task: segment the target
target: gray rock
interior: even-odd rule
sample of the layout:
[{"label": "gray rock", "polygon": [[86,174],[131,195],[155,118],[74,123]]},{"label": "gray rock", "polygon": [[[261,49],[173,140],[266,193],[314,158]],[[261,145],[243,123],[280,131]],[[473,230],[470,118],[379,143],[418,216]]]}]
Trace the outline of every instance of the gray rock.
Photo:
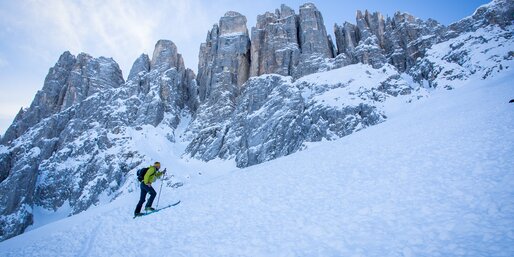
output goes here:
[{"label": "gray rock", "polygon": [[225,136],[221,138],[222,145],[217,156],[224,158],[235,157],[238,167],[245,167],[286,155],[297,150],[301,145],[303,139],[302,130],[298,125],[301,121],[304,108],[304,101],[298,89],[291,86],[290,78],[273,75],[253,78],[245,85],[245,89],[237,104],[236,111]]},{"label": "gray rock", "polygon": [[12,153],[6,152],[4,153],[0,153],[0,183],[3,182],[9,175],[10,170],[11,172],[12,166],[12,161],[13,163],[12,157],[13,157]]},{"label": "gray rock", "polygon": [[64,52],[60,57],[56,64],[49,72],[45,79],[43,89],[37,92],[32,104],[28,110],[20,110],[20,111],[15,118],[12,125],[7,130],[2,140],[2,144],[7,144],[20,136],[33,126],[43,119],[57,112],[61,109],[63,94],[66,89],[65,86],[68,82],[68,78],[71,71],[76,62],[76,58],[68,52]]},{"label": "gray rock", "polygon": [[217,143],[216,139],[218,134],[223,133],[225,124],[234,111],[235,102],[240,94],[241,86],[248,79],[250,70],[250,41],[246,27],[246,18],[240,14],[235,12],[228,12],[225,16],[221,18],[219,27],[215,24],[212,30],[208,33],[207,42],[202,44],[200,49],[200,53],[198,81],[200,105],[196,114],[195,118],[188,130],[195,135],[192,141],[188,146],[186,151],[193,156],[206,160],[212,159],[208,151],[201,151],[204,147],[217,148]]},{"label": "gray rock", "polygon": [[364,63],[369,64],[376,68],[382,67],[385,63],[391,63],[401,71],[406,71],[410,69],[418,59],[424,56],[425,51],[435,44],[442,41],[446,32],[446,28],[433,20],[422,21],[409,14],[397,12],[393,17],[385,19],[379,12],[371,13],[366,10],[364,14],[360,11],[357,12],[356,21],[356,25],[345,22],[343,26],[335,25],[334,30],[336,38],[337,53],[344,56],[345,59],[350,59],[352,63]]},{"label": "gray rock", "polygon": [[293,68],[298,65],[300,55],[300,51],[298,37],[298,17],[291,8],[281,4],[281,9],[275,11],[275,13],[266,12],[266,13],[257,17],[257,22],[256,26],[252,28],[251,51],[252,60],[251,65],[250,76],[258,76],[264,74],[270,74],[291,75]]},{"label": "gray rock", "polygon": [[246,27],[246,18],[240,14],[235,12],[228,12],[219,21],[220,26],[214,25],[212,30],[208,34],[206,42],[201,45],[198,72],[199,95],[202,102],[212,97],[216,98],[218,96],[212,96],[212,92],[221,92],[217,88],[225,89],[229,91],[233,99],[239,91],[239,87],[248,79],[250,66],[250,41]]},{"label": "gray rock", "polygon": [[237,35],[241,34],[248,35],[248,33],[246,25],[247,20],[246,17],[237,12],[231,11],[227,12],[226,12],[224,16],[220,18],[219,22],[220,34],[222,36],[228,36]]},{"label": "gray rock", "polygon": [[132,70],[134,75],[127,81],[126,86],[130,91],[130,94],[136,94],[141,103],[132,107],[135,114],[134,118],[135,122],[128,124],[135,125],[151,124],[156,126],[162,122],[165,116],[165,113],[169,113],[170,120],[163,121],[172,128],[176,128],[179,122],[180,113],[184,108],[188,107],[191,112],[195,112],[198,105],[198,90],[194,73],[190,70],[185,68],[182,56],[178,53],[176,45],[172,41],[166,40],[159,40],[156,44],[152,59],[150,63],[146,55],[143,55],[135,61]]},{"label": "gray rock", "polygon": [[353,53],[355,48],[360,40],[358,32],[358,28],[354,25],[348,22],[344,22],[343,26],[334,25],[334,31],[336,40],[337,54],[344,54],[349,55]]},{"label": "gray rock", "polygon": [[309,3],[301,6],[298,16],[290,7],[283,5],[273,13],[268,12],[258,17],[256,26],[252,28],[251,69],[250,76],[258,76],[264,74],[277,74],[286,76],[290,75],[296,78],[327,69],[329,67],[319,67],[330,58],[334,57],[336,51],[331,38],[327,35],[322,16],[314,4]]},{"label": "gray rock", "polygon": [[102,57],[96,59],[86,54],[82,53],[76,58],[68,52],[64,52],[61,56],[55,66],[51,68],[47,76],[42,90],[38,91],[30,107],[25,111],[19,113],[5,135],[2,139],[2,144],[7,144],[27,131],[28,129],[49,116],[65,109],[84,100],[88,97],[103,90],[111,88],[118,88],[124,83],[121,71],[117,63],[110,59]]},{"label": "gray rock", "polygon": [[429,19],[427,21],[423,21],[405,13],[401,13],[397,12],[392,19],[387,20],[386,34],[385,35],[386,40],[384,48],[389,62],[403,72],[409,70],[414,64],[418,60],[424,56],[427,49],[428,49],[433,45],[442,41],[447,30],[444,26],[433,20]]},{"label": "gray rock", "polygon": [[[426,82],[430,87],[440,87],[452,90],[454,81],[467,79],[473,75],[480,74],[481,79],[486,79],[503,70],[509,68],[507,61],[512,60],[513,55],[511,50],[500,49],[505,45],[511,44],[513,32],[509,25],[512,26],[514,19],[514,2],[507,0],[493,0],[493,1],[478,8],[472,15],[450,25],[444,32],[445,32],[441,39],[446,42],[450,42],[448,51],[445,56],[434,56],[435,53],[424,54],[423,58],[419,59],[408,72],[417,82],[422,83]],[[488,59],[485,63],[481,60],[470,61],[472,56],[480,56],[488,53],[493,48],[498,48],[493,51],[499,52],[490,56],[484,56],[483,59]],[[486,50],[478,53],[474,49],[476,45],[487,45],[492,41],[496,43],[489,45]],[[461,36],[468,33],[465,39]],[[474,33],[481,29],[482,33]],[[506,52],[502,55],[498,54],[502,51]],[[484,34],[483,31],[489,32]]]},{"label": "gray rock", "polygon": [[134,63],[131,69],[127,80],[129,81],[134,80],[137,78],[135,77],[140,77],[150,71],[150,60],[147,54],[142,54]]},{"label": "gray rock", "polygon": [[[37,181],[42,181],[40,174],[42,162],[50,157],[56,151],[70,143],[72,134],[81,134],[83,130],[70,124],[72,116],[76,114],[76,106],[85,105],[97,96],[108,90],[117,90],[123,83],[121,71],[116,63],[112,59],[104,58],[93,58],[86,54],[81,54],[76,58],[66,51],[54,67],[49,71],[42,90],[38,92],[29,109],[20,112],[4,138],[3,144],[8,146],[8,152],[0,157],[0,162],[7,170],[7,177],[4,172],[0,187],[0,193],[2,197],[0,208],[2,228],[0,235],[0,241],[23,232],[26,227],[32,223],[32,216],[31,209],[37,202]],[[96,115],[93,107],[105,106],[105,102],[94,106],[88,106],[84,110],[87,116]],[[59,184],[63,188],[67,188],[69,184]]]},{"label": "gray rock", "polygon": [[452,37],[464,32],[468,32],[477,30],[478,28],[485,27],[489,25],[497,25],[504,29],[508,26],[511,25],[514,19],[514,2],[510,0],[494,0],[488,4],[484,5],[480,7],[469,17],[463,19],[450,25],[449,28]]},{"label": "gray rock", "polygon": [[295,78],[297,78],[310,74],[326,70],[327,67],[319,67],[330,58],[334,57],[334,47],[331,41],[327,35],[326,30],[321,13],[317,9],[313,3],[307,3],[299,7],[300,9],[298,19],[299,28],[298,26],[299,43],[301,51],[300,59],[298,64],[293,71],[291,75]]},{"label": "gray rock", "polygon": [[20,135],[6,137],[0,160],[0,167],[5,168],[0,175],[0,193],[3,197],[0,201],[1,226],[0,241],[21,233],[32,223],[32,208],[38,206],[55,211],[67,202],[71,209],[70,215],[83,211],[99,202],[100,194],[113,199],[126,179],[126,174],[141,164],[146,157],[131,147],[133,143],[127,131],[143,125],[165,126],[170,131],[167,140],[175,141],[174,131],[183,115],[192,115],[198,105],[198,91],[194,73],[184,67],[182,58],[171,41],[161,40],[157,43],[151,62],[145,54],[136,59],[127,83],[123,83],[118,65],[110,58],[94,58],[82,53],[76,58],[68,53],[63,54],[56,65],[50,71],[43,88],[37,95],[29,109],[21,111],[10,130],[15,132],[20,131]]},{"label": "gray rock", "polygon": [[163,71],[167,70],[171,68],[184,67],[182,56],[178,53],[176,45],[172,41],[168,40],[160,40],[156,43],[155,47],[150,65],[151,70],[158,69]]},{"label": "gray rock", "polygon": [[277,75],[266,75],[252,78],[245,84],[244,89],[236,104],[235,110],[229,121],[220,126],[215,130],[210,129],[208,134],[200,134],[210,138],[209,144],[199,144],[195,142],[190,145],[200,146],[192,149],[195,156],[205,160],[210,160],[218,157],[224,159],[234,158],[238,167],[247,167],[293,153],[301,149],[305,142],[319,141],[325,138],[331,140],[347,135],[355,131],[383,121],[384,117],[375,106],[365,103],[354,106],[347,106],[343,108],[338,108],[325,105],[310,98],[303,98],[302,91],[307,87],[314,86],[303,83],[293,83],[290,77],[285,77]]},{"label": "gray rock", "polygon": [[[235,158],[238,166],[242,167],[258,163],[294,152],[301,148],[301,142],[316,141],[323,138],[332,139],[346,135],[356,130],[381,122],[385,117],[374,105],[364,101],[362,104],[336,109],[305,99],[297,98],[296,87],[302,87],[296,84],[292,86],[279,76],[261,76],[265,74],[274,74],[291,75],[295,80],[304,75],[358,63],[366,63],[377,69],[391,63],[401,72],[413,69],[431,46],[447,39],[447,28],[432,20],[423,21],[405,13],[397,12],[392,18],[384,18],[380,13],[358,12],[356,19],[357,26],[346,22],[343,27],[335,26],[337,51],[331,45],[331,41],[324,31],[321,15],[312,4],[305,4],[300,9],[300,13],[297,17],[298,45],[301,52],[300,57],[296,59],[296,48],[291,48],[284,55],[290,62],[278,62],[284,59],[280,50],[288,46],[294,46],[293,10],[285,6],[273,13],[266,13],[258,17],[257,25],[252,30],[252,57],[251,76],[258,76],[247,81],[235,102],[217,98],[217,105],[208,103],[203,106],[204,111],[197,113],[193,128],[192,142],[185,151],[193,156],[205,160],[216,158]],[[361,98],[380,102],[389,97],[412,94],[414,90],[397,75],[382,82],[369,92],[358,92]],[[283,117],[278,114],[294,113],[294,119],[283,119],[289,128],[270,117]],[[207,40],[217,37],[218,33],[211,31]],[[236,95],[226,88],[221,91],[226,95]],[[202,44],[204,50],[217,44]],[[263,101],[267,108],[259,109],[259,103]],[[267,98],[268,95],[287,97],[287,101],[279,97]],[[286,135],[295,135],[285,139],[279,136]],[[330,58],[335,53],[339,55],[335,58]],[[256,119],[255,113],[262,115]],[[205,64],[200,67],[213,67]],[[202,50],[200,56],[206,56]]]},{"label": "gray rock", "polygon": [[198,74],[197,79],[199,87],[199,98],[201,102],[205,101],[209,94],[210,96],[211,88],[210,86],[213,82],[213,71],[214,61],[217,56],[216,54],[218,47],[219,26],[216,23],[211,30],[207,34],[206,42],[201,44],[199,53]]},{"label": "gray rock", "polygon": [[413,77],[416,82],[434,88],[439,88],[452,89],[467,80],[472,79],[487,79],[508,70],[513,66],[509,63],[514,59],[514,54],[511,49],[513,38],[512,27],[509,29],[504,29],[494,23],[476,31],[465,32],[461,35],[439,44],[437,48],[429,49],[424,57],[417,61],[415,65],[409,70],[409,74]]},{"label": "gray rock", "polygon": [[299,41],[302,55],[313,55],[320,56],[324,58],[332,58],[332,47],[329,43],[326,30],[321,13],[317,9],[315,5],[310,2],[300,6],[299,17]]},{"label": "gray rock", "polygon": [[121,86],[124,82],[121,72],[116,62],[111,59],[103,58],[105,57],[93,58],[86,54],[82,53],[77,56],[77,61],[69,74],[64,92],[63,93],[62,97],[61,111],[77,103],[79,103],[88,97],[104,90]]}]

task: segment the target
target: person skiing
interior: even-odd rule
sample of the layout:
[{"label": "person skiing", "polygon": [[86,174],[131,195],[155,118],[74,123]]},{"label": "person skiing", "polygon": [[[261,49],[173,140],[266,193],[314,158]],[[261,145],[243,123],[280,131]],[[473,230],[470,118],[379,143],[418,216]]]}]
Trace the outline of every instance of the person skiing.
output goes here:
[{"label": "person skiing", "polygon": [[154,211],[155,209],[151,207],[154,200],[157,194],[155,190],[153,189],[152,184],[156,179],[160,177],[167,172],[165,168],[162,172],[159,171],[160,167],[160,163],[155,161],[154,165],[150,166],[146,172],[143,179],[140,184],[141,192],[140,198],[138,203],[136,207],[134,215],[137,216],[142,216],[141,209],[144,202],[145,202],[147,193],[149,193],[150,197],[147,202],[145,206],[145,211]]}]

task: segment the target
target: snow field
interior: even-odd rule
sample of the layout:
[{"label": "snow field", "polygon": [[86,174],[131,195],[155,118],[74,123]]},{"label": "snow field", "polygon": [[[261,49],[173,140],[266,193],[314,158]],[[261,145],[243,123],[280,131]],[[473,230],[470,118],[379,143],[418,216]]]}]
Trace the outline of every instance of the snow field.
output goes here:
[{"label": "snow field", "polygon": [[[204,165],[207,179],[199,178],[176,189],[163,187],[160,206],[182,199],[179,205],[142,218],[132,219],[132,214],[139,196],[139,190],[122,196],[110,204],[94,208],[86,212],[33,230],[0,244],[0,256],[512,256],[514,251],[514,105],[507,102],[514,97],[513,72],[484,82],[480,80],[451,91],[434,92],[429,98],[389,117],[387,121],[335,141],[312,144],[304,151],[244,169],[231,169],[223,162]],[[192,162],[189,173],[200,165]],[[186,159],[176,167],[189,165]]]}]

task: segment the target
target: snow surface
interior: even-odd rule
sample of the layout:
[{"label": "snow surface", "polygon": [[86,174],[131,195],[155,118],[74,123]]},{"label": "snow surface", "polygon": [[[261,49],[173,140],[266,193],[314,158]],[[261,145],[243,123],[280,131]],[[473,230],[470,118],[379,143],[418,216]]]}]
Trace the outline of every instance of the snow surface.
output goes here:
[{"label": "snow surface", "polygon": [[2,145],[0,145],[0,154],[4,154],[8,153],[8,148],[6,146]]},{"label": "snow surface", "polygon": [[42,207],[38,206],[33,208],[34,224],[28,227],[26,230],[27,231],[33,230],[37,228],[62,219],[68,217],[70,212],[71,212],[71,208],[67,200],[63,205],[55,211],[46,209]]},{"label": "snow surface", "polygon": [[465,33],[457,37],[435,45],[428,49],[425,58],[435,66],[440,68],[438,75],[434,82],[440,87],[458,87],[470,80],[488,78],[502,73],[502,71],[512,69],[514,62],[512,47],[512,31],[514,31],[514,24],[503,29],[497,26],[488,26],[484,28],[480,28],[473,32]]},{"label": "snow surface", "polygon": [[[375,69],[371,66],[367,64],[353,64],[329,71],[312,74],[301,78],[296,81],[297,84],[306,83],[315,86],[314,90],[325,91],[313,97],[314,100],[325,105],[333,107],[350,106],[355,106],[365,102],[357,93],[375,89],[383,82],[395,75],[399,75],[394,66],[387,64],[381,68]],[[304,98],[310,98],[313,93],[307,91],[302,94]]]},{"label": "snow surface", "polygon": [[[139,194],[136,183],[131,184],[132,190],[111,203],[92,208],[86,212],[40,227],[0,243],[0,256],[514,256],[514,104],[507,102],[514,98],[513,71],[489,80],[477,80],[451,91],[437,90],[426,100],[417,102],[389,117],[388,121],[334,141],[311,144],[303,151],[278,159],[244,169],[235,169],[230,162],[211,162],[207,164],[186,159],[174,160],[167,151],[177,146],[167,145],[150,133],[135,140],[139,147],[160,145],[147,154],[174,161],[162,161],[181,179],[198,179],[175,189],[165,182],[160,198],[160,206],[180,200],[179,205],[145,217],[131,219]],[[205,175],[193,174],[197,168],[205,170]]]}]

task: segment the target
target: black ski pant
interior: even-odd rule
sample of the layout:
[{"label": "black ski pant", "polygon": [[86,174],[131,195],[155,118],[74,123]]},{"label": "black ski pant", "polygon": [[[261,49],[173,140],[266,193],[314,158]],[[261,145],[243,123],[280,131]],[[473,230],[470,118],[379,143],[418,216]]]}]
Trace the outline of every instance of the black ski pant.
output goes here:
[{"label": "black ski pant", "polygon": [[155,198],[157,193],[156,192],[152,187],[145,184],[143,182],[140,183],[141,192],[140,199],[136,207],[135,213],[140,213],[143,203],[145,202],[147,193],[151,194],[150,195],[150,197],[147,202],[145,207],[151,207]]}]

